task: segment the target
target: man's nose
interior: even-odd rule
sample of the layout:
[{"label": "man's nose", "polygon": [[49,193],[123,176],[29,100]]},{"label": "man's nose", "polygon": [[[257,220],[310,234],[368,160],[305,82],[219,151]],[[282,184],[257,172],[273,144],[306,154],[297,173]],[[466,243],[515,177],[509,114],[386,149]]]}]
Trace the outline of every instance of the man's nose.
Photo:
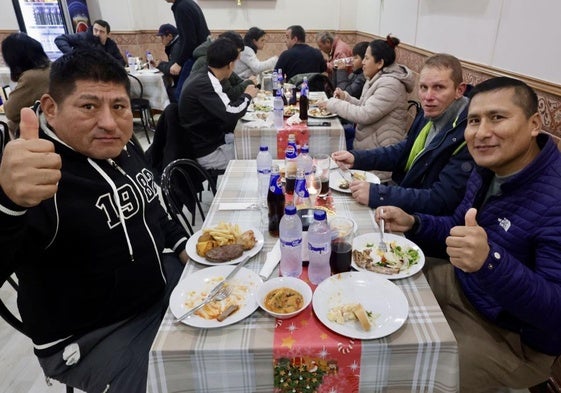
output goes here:
[{"label": "man's nose", "polygon": [[117,123],[115,120],[114,114],[109,106],[103,106],[101,110],[99,111],[98,116],[98,120],[97,122],[99,127],[105,130],[109,131],[113,131],[117,128]]}]

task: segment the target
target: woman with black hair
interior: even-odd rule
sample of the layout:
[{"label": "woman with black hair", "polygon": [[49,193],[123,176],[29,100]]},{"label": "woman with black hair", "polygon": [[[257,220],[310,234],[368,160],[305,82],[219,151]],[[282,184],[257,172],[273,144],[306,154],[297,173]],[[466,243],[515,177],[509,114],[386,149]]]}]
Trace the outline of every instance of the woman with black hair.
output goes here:
[{"label": "woman with black hair", "polygon": [[25,107],[31,107],[42,95],[48,91],[50,67],[50,61],[42,47],[41,43],[24,33],[12,33],[2,41],[2,55],[6,64],[10,68],[11,80],[17,83],[16,87],[12,91],[4,104],[4,108],[10,131],[14,134],[18,128],[20,117],[20,110]]},{"label": "woman with black hair", "polygon": [[251,27],[244,36],[244,50],[240,53],[240,58],[236,61],[234,70],[241,78],[246,79],[253,75],[257,75],[264,71],[272,69],[275,65],[278,59],[278,56],[273,56],[266,60],[262,61],[259,60],[256,54],[257,51],[263,49],[266,41],[266,32],[258,27]]}]

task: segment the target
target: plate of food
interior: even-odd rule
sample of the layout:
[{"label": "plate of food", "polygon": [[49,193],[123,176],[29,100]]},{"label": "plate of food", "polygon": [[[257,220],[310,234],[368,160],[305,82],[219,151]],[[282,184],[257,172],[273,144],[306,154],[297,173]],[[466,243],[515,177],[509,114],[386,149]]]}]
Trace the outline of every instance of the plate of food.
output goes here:
[{"label": "plate of food", "polygon": [[186,244],[186,252],[191,259],[202,264],[211,266],[236,264],[243,260],[246,256],[253,257],[262,249],[264,242],[263,234],[257,228],[246,228],[242,229],[239,225],[222,222],[215,226],[201,229],[193,234],[188,240]]},{"label": "plate of food", "polygon": [[[329,185],[331,189],[344,193],[351,193],[349,188],[350,184],[342,175],[338,170],[333,170],[335,171],[331,171],[329,179]],[[380,179],[373,173],[360,170],[349,170],[354,181],[355,180],[360,180],[365,181],[376,184],[380,184]]]},{"label": "plate of food", "polygon": [[425,263],[425,257],[423,251],[414,243],[405,237],[392,234],[384,234],[384,240],[387,246],[388,252],[380,252],[377,247],[380,240],[380,233],[368,233],[356,237],[353,241],[352,261],[351,265],[356,269],[365,273],[393,280],[409,277],[422,270]]},{"label": "plate of food", "polygon": [[330,112],[325,109],[321,109],[316,107],[317,108],[312,108],[308,110],[308,114],[310,117],[317,118],[330,118],[337,117],[337,115]]},{"label": "plate of food", "polygon": [[284,107],[284,117],[289,117],[299,113],[299,107],[298,107],[294,105],[289,105]]},{"label": "plate of food", "polygon": [[242,119],[240,120],[247,121],[255,121],[260,119],[265,121],[269,118],[269,113],[260,111],[256,111],[254,112],[246,112],[244,116],[240,118]]},{"label": "plate of food", "polygon": [[[246,268],[241,268],[234,278],[225,285],[231,286],[231,294],[223,300],[211,302],[193,314],[181,321],[187,325],[202,328],[212,328],[221,327],[233,324],[252,314],[258,307],[256,296],[257,291],[263,283],[258,274]],[[223,280],[235,268],[232,266],[214,266],[197,271],[189,275],[179,282],[172,292],[169,303],[173,315],[177,318],[201,303],[212,289]]]},{"label": "plate of food", "polygon": [[314,312],[320,321],[331,330],[346,337],[355,338],[364,340],[382,338],[398,330],[404,323],[408,316],[409,306],[406,298],[401,289],[385,278],[374,277],[367,272],[358,272],[352,271],[331,276],[318,285],[314,293],[312,303]]}]

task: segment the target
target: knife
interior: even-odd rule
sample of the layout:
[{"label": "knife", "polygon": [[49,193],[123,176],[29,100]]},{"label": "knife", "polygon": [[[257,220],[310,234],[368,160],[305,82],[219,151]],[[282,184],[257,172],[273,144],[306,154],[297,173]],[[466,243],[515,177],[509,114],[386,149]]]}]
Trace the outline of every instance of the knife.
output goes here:
[{"label": "knife", "polygon": [[214,287],[200,304],[191,309],[179,317],[175,319],[175,322],[179,322],[191,315],[203,307],[214,299],[218,293],[224,286],[227,282],[231,280],[247,262],[250,258],[249,252],[230,273],[226,277],[226,278]]}]

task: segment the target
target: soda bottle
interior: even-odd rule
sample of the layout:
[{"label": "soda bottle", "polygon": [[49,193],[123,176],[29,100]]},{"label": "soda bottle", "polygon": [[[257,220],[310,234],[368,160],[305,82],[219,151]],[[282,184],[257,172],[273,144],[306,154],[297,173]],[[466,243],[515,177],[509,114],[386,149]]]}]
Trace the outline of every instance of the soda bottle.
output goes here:
[{"label": "soda bottle", "polygon": [[307,77],[304,77],[303,81],[301,85],[299,105],[299,116],[301,120],[307,120],[308,118],[309,100],[308,95],[309,97],[309,90]]},{"label": "soda bottle", "polygon": [[282,190],[281,179],[278,165],[274,164],[272,168],[268,192],[267,198],[268,212],[268,229],[271,236],[278,237],[279,235],[279,227],[280,221],[283,216],[284,212],[285,197]]},{"label": "soda bottle", "polygon": [[274,125],[277,130],[283,128],[284,124],[283,115],[284,117],[284,103],[282,97],[282,89],[277,89],[274,97],[273,104],[273,115]]},{"label": "soda bottle", "polygon": [[302,240],[302,223],[299,217],[296,213],[296,207],[293,205],[287,205],[285,208],[285,213],[280,222],[279,231],[281,255],[280,266],[280,272],[282,276],[289,277],[299,277],[302,272],[302,260],[301,256]]},{"label": "soda bottle", "polygon": [[314,221],[310,226],[308,230],[308,246],[309,260],[308,275],[311,282],[317,285],[330,276],[331,272],[330,262],[331,246],[331,232],[326,220],[326,212],[323,210],[314,210]]},{"label": "soda bottle", "polygon": [[258,204],[261,205],[266,206],[266,202],[267,198],[268,188],[270,180],[272,163],[272,157],[268,149],[268,146],[262,145],[261,144],[260,149],[256,159],[258,179]]},{"label": "soda bottle", "polygon": [[153,68],[153,64],[152,63],[154,60],[153,55],[152,55],[150,50],[147,50],[146,53],[147,69],[151,69]]},{"label": "soda bottle", "polygon": [[294,191],[294,202],[295,206],[299,209],[310,208],[311,204],[309,193],[307,189],[306,181],[306,177],[302,169],[298,169],[296,179]]},{"label": "soda bottle", "polygon": [[286,191],[287,194],[292,195],[294,191],[295,182],[296,178],[297,162],[297,149],[295,135],[293,134],[289,134],[289,137],[286,150],[285,151],[285,169]]}]

